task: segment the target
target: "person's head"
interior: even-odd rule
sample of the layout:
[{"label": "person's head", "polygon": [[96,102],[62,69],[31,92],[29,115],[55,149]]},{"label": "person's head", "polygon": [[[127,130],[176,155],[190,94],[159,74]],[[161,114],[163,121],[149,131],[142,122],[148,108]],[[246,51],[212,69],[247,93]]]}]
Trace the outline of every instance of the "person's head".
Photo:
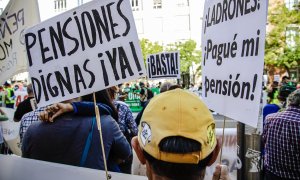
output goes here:
[{"label": "person's head", "polygon": [[144,82],[140,82],[139,85],[141,88],[144,88],[145,86]]},{"label": "person's head", "polygon": [[117,86],[113,86],[109,88],[108,89],[108,93],[110,97],[112,100],[117,98],[116,97],[116,96],[119,90]]},{"label": "person's head", "polygon": [[176,84],[177,85],[173,85],[168,89],[171,90],[178,89],[182,89],[182,87],[181,86]]},{"label": "person's head", "polygon": [[[113,104],[112,100],[107,91],[107,89],[106,89],[99,91],[95,92],[96,100],[97,103],[102,103],[110,107],[112,111],[111,117],[112,116],[117,122],[118,120],[118,112]],[[83,96],[82,97],[82,101],[92,102],[94,101],[93,98],[93,93]]]},{"label": "person's head", "polygon": [[27,87],[27,91],[28,97],[33,97],[34,95],[33,91],[32,84],[29,84]]},{"label": "person's head", "polygon": [[300,108],[300,89],[299,89],[297,90],[296,90],[289,95],[288,98],[288,106],[297,107],[295,108]]},{"label": "person's head", "polygon": [[8,88],[12,86],[11,85],[10,83],[6,81],[3,85],[4,88]]},{"label": "person's head", "polygon": [[295,86],[292,84],[285,84],[283,85],[279,88],[278,99],[279,100],[282,102],[286,102],[287,97],[294,91],[296,90],[296,86]]},{"label": "person's head", "polygon": [[168,82],[163,82],[165,83],[161,84],[160,89],[160,93],[162,93],[168,91],[169,89],[172,85],[172,83]]},{"label": "person's head", "polygon": [[205,172],[205,168],[213,163],[216,159],[218,155],[220,147],[216,138],[215,127],[215,123],[210,111],[200,99],[195,95],[189,92],[179,89],[175,89],[156,96],[150,101],[143,114],[139,128],[138,137],[135,137],[132,141],[133,148],[142,164],[146,164],[147,171],[147,175],[150,180],[155,179],[203,179]]},{"label": "person's head", "polygon": [[287,76],[283,76],[282,79],[282,83],[288,83],[290,80],[291,79]]}]

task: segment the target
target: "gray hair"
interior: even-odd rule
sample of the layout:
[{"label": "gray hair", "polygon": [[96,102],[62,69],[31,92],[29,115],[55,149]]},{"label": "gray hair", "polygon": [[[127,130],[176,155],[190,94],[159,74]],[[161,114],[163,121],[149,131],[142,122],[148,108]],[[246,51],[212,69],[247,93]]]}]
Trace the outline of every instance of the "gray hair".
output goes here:
[{"label": "gray hair", "polygon": [[169,90],[169,89],[173,84],[169,82],[165,82],[161,85],[160,89],[160,93],[162,93]]},{"label": "gray hair", "polygon": [[300,108],[300,89],[296,90],[289,95],[288,98],[288,105],[291,106]]}]

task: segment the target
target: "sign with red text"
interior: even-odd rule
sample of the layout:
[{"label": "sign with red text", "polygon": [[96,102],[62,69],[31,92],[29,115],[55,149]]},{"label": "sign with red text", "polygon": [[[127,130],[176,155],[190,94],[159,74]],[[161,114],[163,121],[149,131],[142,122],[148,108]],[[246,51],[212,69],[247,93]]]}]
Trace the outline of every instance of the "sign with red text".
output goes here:
[{"label": "sign with red text", "polygon": [[31,28],[26,31],[25,38],[30,74],[36,101],[39,107],[78,97],[84,95],[107,88],[111,86],[137,79],[146,74],[139,42],[131,8],[130,2],[126,0],[104,0],[100,1],[92,1],[74,9],[70,10]]},{"label": "sign with red text", "polygon": [[6,8],[1,15],[0,45],[0,84],[2,84],[14,75],[26,71],[27,69],[26,53],[24,43],[24,30],[29,27],[34,25],[40,22],[38,6],[37,0],[28,0],[24,1],[16,0],[10,0]]},{"label": "sign with red text", "polygon": [[207,106],[211,109],[223,115],[244,123],[253,127],[257,126],[259,111],[262,88],[262,84],[264,60],[264,50],[266,29],[267,9],[267,5],[268,1],[259,1],[255,0],[241,1],[206,0],[203,18],[202,43],[202,78],[203,88],[202,97]]},{"label": "sign with red text", "polygon": [[147,68],[147,73],[148,79],[156,80],[159,79],[180,79],[180,56],[179,51],[175,51],[177,52],[164,52],[156,54],[152,54],[147,56],[147,60],[146,64]]}]

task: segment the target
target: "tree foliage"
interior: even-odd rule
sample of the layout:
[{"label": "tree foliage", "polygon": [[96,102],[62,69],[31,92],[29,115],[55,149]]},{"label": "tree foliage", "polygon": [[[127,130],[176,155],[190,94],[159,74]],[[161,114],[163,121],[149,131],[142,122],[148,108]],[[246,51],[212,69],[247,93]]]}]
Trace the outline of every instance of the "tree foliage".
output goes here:
[{"label": "tree foliage", "polygon": [[[274,8],[269,9],[269,17],[268,17],[270,28],[271,29],[266,38],[265,55],[265,63],[268,68],[276,66],[279,67],[284,67],[287,71],[290,68],[299,66],[300,60],[300,46],[299,48],[300,43],[299,38],[300,20],[300,16],[299,7],[292,10],[287,9],[284,3],[281,2],[274,5]],[[295,27],[296,32],[293,36],[294,43],[292,47],[287,43],[287,39],[292,37],[287,35],[287,29],[290,27]]]},{"label": "tree foliage", "polygon": [[159,43],[158,42],[154,42],[154,43],[147,39],[142,39],[141,41],[140,39],[141,50],[142,48],[142,53],[144,60],[145,61],[147,57],[147,55],[152,54],[158,53],[163,51],[163,46],[159,45]]},{"label": "tree foliage", "polygon": [[201,51],[196,49],[197,48],[196,45],[197,45],[195,41],[193,40],[187,40],[189,41],[181,42],[176,42],[178,43],[168,45],[168,50],[176,50],[180,51],[180,62],[181,72],[188,73],[189,73],[190,67],[192,67],[193,62],[197,64],[199,64],[201,61]]}]

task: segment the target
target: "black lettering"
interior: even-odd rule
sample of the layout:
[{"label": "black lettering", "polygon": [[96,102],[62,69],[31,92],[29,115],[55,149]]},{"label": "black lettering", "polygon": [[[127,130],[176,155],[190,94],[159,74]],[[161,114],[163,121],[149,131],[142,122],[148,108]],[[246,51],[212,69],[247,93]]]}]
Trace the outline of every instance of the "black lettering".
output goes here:
[{"label": "black lettering", "polygon": [[[85,37],[87,43],[90,48],[94,47],[96,44],[96,29],[92,18],[90,14],[90,13],[85,11],[85,12],[82,13],[81,16],[83,27],[83,29]],[[90,37],[88,32],[87,27],[91,28],[90,29],[90,32],[92,37]],[[86,18],[87,18],[89,22],[89,26],[86,25]]]},{"label": "black lettering", "polygon": [[58,96],[59,92],[58,93],[58,88],[59,87],[55,86],[52,87],[50,83],[51,81],[51,79],[50,79],[52,75],[52,73],[50,73],[47,75],[47,79],[46,83],[47,81],[47,86],[48,90],[50,93],[52,97],[54,97]]},{"label": "black lettering", "polygon": [[41,99],[41,85],[38,79],[34,77],[31,77],[31,80],[34,91],[35,98],[37,103],[39,103]]},{"label": "black lettering", "polygon": [[79,85],[81,82],[85,90],[87,88],[80,68],[78,65],[74,65],[74,72],[75,78],[76,88],[76,92],[79,93],[80,93],[80,89]]},{"label": "black lettering", "polygon": [[68,67],[64,67],[64,69],[65,73],[64,73],[66,77],[64,78],[62,74],[58,71],[55,71],[54,73],[56,77],[56,79],[60,88],[62,96],[64,97],[65,96],[64,89],[67,89],[70,95],[71,94],[73,93],[72,85],[70,79],[71,79],[69,74]]},{"label": "black lettering", "polygon": [[106,5],[107,8],[108,14],[108,15],[110,22],[112,34],[114,39],[118,38],[119,36],[120,38],[120,35],[115,33],[115,29],[114,29],[117,25],[118,27],[118,24],[113,22],[112,14],[111,11],[110,6],[111,6],[115,3],[113,2]]},{"label": "black lettering", "polygon": [[82,29],[80,28],[82,28],[79,20],[77,16],[76,15],[76,11],[73,13],[74,17],[78,30],[80,38],[80,39],[82,50],[83,52],[85,50],[85,46],[83,38]]},{"label": "black lettering", "polygon": [[42,56],[42,60],[43,64],[47,63],[49,61],[53,60],[53,57],[51,56],[47,58],[46,59],[45,54],[48,50],[49,52],[49,48],[48,47],[44,47],[43,43],[43,39],[41,34],[45,31],[45,28],[41,28],[43,29],[38,30],[38,38],[40,43],[40,47]]},{"label": "black lettering", "polygon": [[165,76],[167,73],[167,69],[165,61],[165,57],[164,54],[161,54],[161,57],[160,57],[163,68],[162,66],[162,72]]},{"label": "black lettering", "polygon": [[66,38],[71,40],[74,41],[75,45],[73,49],[69,52],[68,53],[69,57],[70,56],[76,52],[78,48],[79,44],[78,40],[75,38],[69,35],[66,30],[68,25],[72,20],[72,18],[68,18],[64,24],[62,30],[62,34],[63,32],[64,37],[66,37]]},{"label": "black lettering", "polygon": [[127,69],[130,76],[133,76],[134,74],[132,70],[129,62],[125,52],[123,48],[124,47],[119,47],[118,49],[119,55],[120,67],[122,75],[122,79],[125,79],[126,78],[126,74],[125,70]]},{"label": "black lettering", "polygon": [[66,54],[64,46],[64,40],[63,42],[62,32],[60,24],[60,22],[57,22],[57,32],[55,31],[53,27],[50,26],[49,29],[49,33],[51,41],[53,51],[54,55],[54,58],[57,59],[58,59],[57,49],[55,45],[55,43],[57,44],[60,50],[62,56],[65,56]]},{"label": "black lettering", "polygon": [[108,27],[108,22],[107,20],[105,8],[102,5],[101,7],[102,14],[103,16],[103,21],[101,18],[97,10],[92,10],[92,11],[94,18],[97,29],[97,30],[99,34],[100,43],[102,44],[103,42],[102,36],[102,32],[104,33],[108,42],[110,41],[110,35]]},{"label": "black lettering", "polygon": [[116,66],[116,60],[117,50],[118,49],[114,48],[112,50],[113,55],[110,55],[112,54],[108,51],[104,52],[107,54],[109,60],[114,73],[115,79],[115,80],[119,80],[120,78],[118,74],[118,72]]},{"label": "black lettering", "polygon": [[126,29],[124,33],[123,32],[122,36],[125,36],[129,33],[130,29],[130,22],[127,18],[122,12],[120,7],[122,2],[123,2],[123,0],[119,0],[119,2],[117,4],[117,10],[120,16],[122,17],[126,24]]},{"label": "black lettering", "polygon": [[105,86],[108,86],[109,85],[109,81],[106,69],[104,62],[104,60],[100,60],[101,65],[102,69],[104,82]]},{"label": "black lettering", "polygon": [[95,81],[95,76],[93,72],[87,69],[87,63],[91,60],[87,59],[86,59],[85,63],[84,61],[83,69],[90,74],[91,78],[90,84],[88,86],[90,89],[92,87]]},{"label": "black lettering", "polygon": [[[33,33],[26,33],[25,36],[25,41],[27,54],[29,63],[29,66],[32,66],[32,59],[30,49],[35,45],[36,41],[36,35]],[[30,43],[29,40],[30,36],[32,39],[32,40]]]},{"label": "black lettering", "polygon": [[130,44],[131,49],[133,56],[134,59],[138,70],[139,71],[143,70],[141,68],[141,66],[139,60],[137,56],[136,50],[134,45],[133,42],[128,43]]}]

